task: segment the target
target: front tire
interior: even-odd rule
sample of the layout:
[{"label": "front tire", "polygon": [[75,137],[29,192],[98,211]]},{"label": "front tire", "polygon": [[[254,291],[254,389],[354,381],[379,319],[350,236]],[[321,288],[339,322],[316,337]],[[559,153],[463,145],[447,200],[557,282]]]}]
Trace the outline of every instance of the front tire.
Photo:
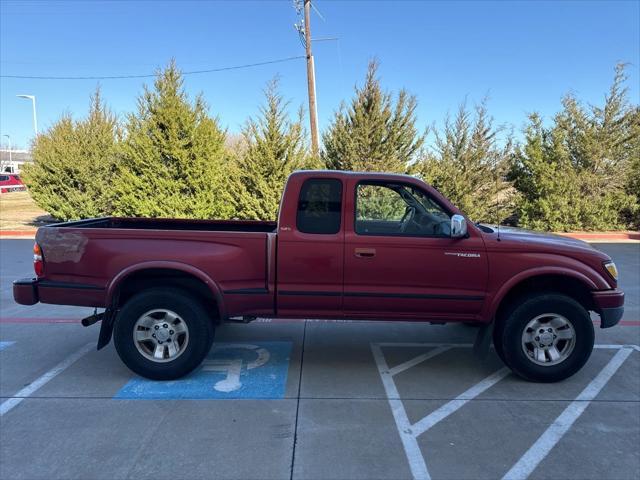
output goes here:
[{"label": "front tire", "polygon": [[571,376],[581,369],[590,357],[594,343],[594,329],[588,311],[580,304],[568,296],[556,294],[536,294],[525,297],[513,308],[498,330],[494,342],[501,358],[516,374],[527,380],[544,383],[561,381]]},{"label": "front tire", "polygon": [[185,376],[199,366],[210,350],[214,335],[214,328],[212,320],[198,300],[182,290],[166,288],[153,288],[138,294],[131,298],[118,313],[114,328],[114,343],[119,356],[128,368],[139,375],[154,380],[172,380]]}]

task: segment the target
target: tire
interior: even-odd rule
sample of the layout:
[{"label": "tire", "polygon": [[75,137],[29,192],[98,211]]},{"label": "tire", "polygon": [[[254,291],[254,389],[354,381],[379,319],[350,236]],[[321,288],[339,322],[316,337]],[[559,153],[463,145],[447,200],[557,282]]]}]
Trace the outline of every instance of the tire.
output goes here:
[{"label": "tire", "polygon": [[199,366],[210,350],[214,336],[214,326],[211,318],[198,300],[181,289],[161,288],[154,288],[142,292],[131,298],[118,313],[114,328],[114,343],[119,356],[128,368],[138,375],[155,380],[173,380],[185,376]]},{"label": "tire", "polygon": [[503,318],[496,318],[494,326],[493,335],[493,341],[494,347],[498,356],[502,361],[503,363],[507,363],[505,359],[504,352],[502,346],[502,340],[505,322]]},{"label": "tire", "polygon": [[594,343],[594,329],[588,312],[583,306],[573,299],[564,295],[548,293],[525,296],[513,308],[502,321],[496,325],[494,340],[497,353],[516,374],[529,381],[549,383],[563,380],[571,376],[581,369],[590,357]]}]

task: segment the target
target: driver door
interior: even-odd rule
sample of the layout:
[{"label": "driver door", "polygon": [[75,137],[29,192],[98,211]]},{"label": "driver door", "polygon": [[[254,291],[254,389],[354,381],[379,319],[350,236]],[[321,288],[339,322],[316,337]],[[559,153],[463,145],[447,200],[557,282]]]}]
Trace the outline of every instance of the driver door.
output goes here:
[{"label": "driver door", "polygon": [[347,211],[355,213],[346,220],[344,278],[344,307],[346,316],[357,318],[470,320],[476,318],[483,306],[488,270],[484,242],[477,232],[469,230],[469,238],[451,238],[449,234],[450,214],[423,191],[406,198],[408,189],[415,191],[416,185],[407,185],[405,190],[399,182],[362,181],[350,180]]}]

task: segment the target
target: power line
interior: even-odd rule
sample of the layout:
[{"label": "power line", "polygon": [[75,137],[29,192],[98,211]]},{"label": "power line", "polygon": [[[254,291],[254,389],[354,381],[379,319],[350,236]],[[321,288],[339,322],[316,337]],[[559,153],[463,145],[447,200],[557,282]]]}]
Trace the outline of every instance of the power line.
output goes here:
[{"label": "power line", "polygon": [[[157,77],[156,73],[151,74],[129,75],[97,76],[40,76],[18,75],[0,75],[0,78],[27,79],[38,80],[108,80],[125,79],[148,78]],[[305,55],[298,55],[284,58],[248,64],[224,67],[210,69],[186,71],[180,72],[184,75],[202,74],[255,67],[271,64],[281,63],[294,60],[307,58]]]}]

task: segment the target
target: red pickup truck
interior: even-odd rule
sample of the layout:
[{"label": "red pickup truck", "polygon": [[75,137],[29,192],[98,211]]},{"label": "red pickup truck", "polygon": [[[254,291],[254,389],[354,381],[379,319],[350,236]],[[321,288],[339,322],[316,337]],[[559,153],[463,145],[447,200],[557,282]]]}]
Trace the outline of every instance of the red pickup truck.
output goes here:
[{"label": "red pickup truck", "polygon": [[617,268],[608,256],[583,242],[559,236],[474,224],[436,190],[412,176],[330,171],[301,171],[290,175],[282,199],[278,222],[246,221],[209,221],[107,217],[51,225],[38,229],[34,251],[36,278],[14,281],[14,299],[22,305],[42,303],[97,307],[105,311],[82,320],[85,326],[101,320],[98,350],[108,344],[113,334],[117,352],[130,370],[152,379],[175,379],[189,373],[201,363],[212,345],[216,325],[229,320],[249,321],[257,317],[314,318],[478,323],[481,327],[477,343],[485,352],[491,339],[500,358],[516,373],[527,380],[550,382],[570,377],[584,365],[593,349],[594,331],[589,311],[599,313],[603,329],[617,324],[623,313],[624,293],[617,288]]},{"label": "red pickup truck", "polygon": [[18,191],[23,191],[27,189],[25,185],[17,174],[5,173],[0,173],[0,193],[6,193]]}]

